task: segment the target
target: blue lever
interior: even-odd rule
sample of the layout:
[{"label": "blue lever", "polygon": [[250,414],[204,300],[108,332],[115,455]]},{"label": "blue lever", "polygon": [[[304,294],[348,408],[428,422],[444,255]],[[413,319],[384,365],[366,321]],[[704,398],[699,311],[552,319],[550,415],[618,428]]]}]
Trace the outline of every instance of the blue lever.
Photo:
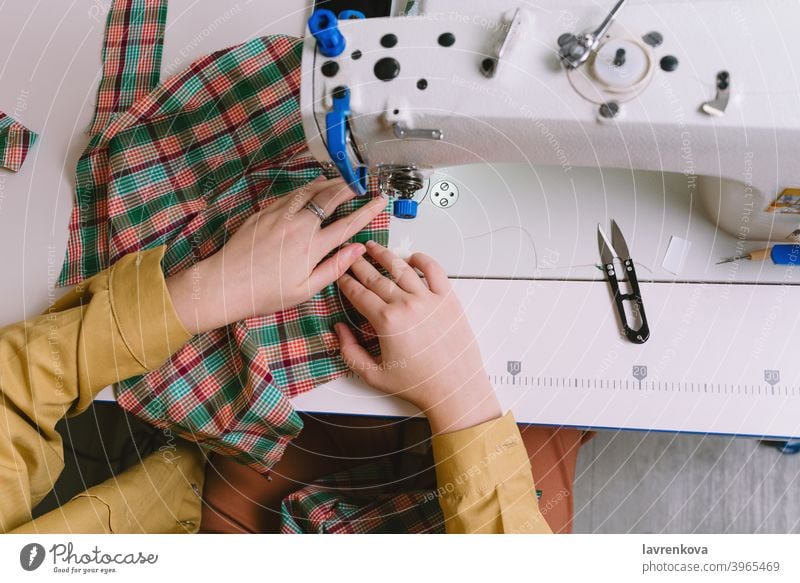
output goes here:
[{"label": "blue lever", "polygon": [[340,55],[344,51],[346,43],[344,37],[338,29],[338,21],[336,16],[332,11],[325,9],[317,9],[312,14],[308,21],[309,30],[317,41],[317,47],[322,54],[327,57],[335,57]]},{"label": "blue lever", "polygon": [[333,93],[333,110],[326,114],[326,132],[328,153],[342,176],[359,195],[365,194],[367,189],[367,169],[364,165],[353,168],[347,150],[347,120],[351,113],[350,108],[350,90],[345,87],[337,87]]}]

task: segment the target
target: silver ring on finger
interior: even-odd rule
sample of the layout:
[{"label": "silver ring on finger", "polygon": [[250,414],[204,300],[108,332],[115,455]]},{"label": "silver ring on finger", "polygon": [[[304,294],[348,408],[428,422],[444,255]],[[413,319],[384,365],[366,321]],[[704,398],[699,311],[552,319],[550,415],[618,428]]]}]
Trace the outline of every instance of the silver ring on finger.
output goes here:
[{"label": "silver ring on finger", "polygon": [[310,199],[306,204],[304,208],[308,210],[314,214],[322,222],[327,218],[325,214],[324,209],[314,201]]}]

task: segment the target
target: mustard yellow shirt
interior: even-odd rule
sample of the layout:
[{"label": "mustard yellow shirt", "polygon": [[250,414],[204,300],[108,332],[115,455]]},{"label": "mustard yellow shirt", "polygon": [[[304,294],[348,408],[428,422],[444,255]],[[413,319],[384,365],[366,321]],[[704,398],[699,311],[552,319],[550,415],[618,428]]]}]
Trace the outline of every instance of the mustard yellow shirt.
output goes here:
[{"label": "mustard yellow shirt", "polygon": [[[156,452],[131,469],[76,496],[65,505],[33,521],[30,512],[52,488],[64,465],[63,446],[55,425],[61,417],[82,413],[103,387],[157,368],[190,338],[174,311],[161,268],[164,247],[126,256],[109,269],[84,282],[55,303],[44,315],[0,329],[0,532],[59,533],[163,533],[196,532],[200,524],[204,461],[198,447],[182,447],[168,456]],[[445,517],[447,532],[550,532],[538,508],[528,457],[513,417],[509,415],[471,428],[433,438],[439,501]]]}]

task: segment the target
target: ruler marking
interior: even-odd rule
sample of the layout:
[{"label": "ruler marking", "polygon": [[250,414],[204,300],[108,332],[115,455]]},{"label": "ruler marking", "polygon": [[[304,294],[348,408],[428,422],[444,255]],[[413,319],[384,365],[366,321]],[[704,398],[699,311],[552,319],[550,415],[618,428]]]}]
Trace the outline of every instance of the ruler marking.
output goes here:
[{"label": "ruler marking", "polygon": [[[586,390],[601,389],[645,392],[670,392],[727,395],[777,397],[800,397],[800,385],[777,384],[773,385],[760,383],[751,385],[747,383],[709,382],[649,380],[587,377],[541,377],[509,375],[488,375],[495,385],[533,386],[535,380],[537,387],[545,388]],[[347,376],[355,378],[354,374],[348,371]]]}]

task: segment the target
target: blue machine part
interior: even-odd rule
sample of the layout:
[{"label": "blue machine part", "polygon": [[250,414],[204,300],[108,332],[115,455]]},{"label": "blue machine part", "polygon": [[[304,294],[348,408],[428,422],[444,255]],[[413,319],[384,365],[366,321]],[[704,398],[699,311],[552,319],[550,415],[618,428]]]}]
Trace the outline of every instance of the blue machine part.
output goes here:
[{"label": "blue machine part", "polygon": [[781,453],[789,455],[794,455],[800,452],[800,440],[788,440],[790,441],[771,442],[771,446],[772,445],[778,449]]},{"label": "blue machine part", "polygon": [[325,9],[318,9],[313,12],[308,21],[309,30],[316,40],[318,49],[325,57],[335,57],[340,55],[345,49],[346,42],[344,37],[338,29],[338,21],[336,16],[332,11]]},{"label": "blue machine part", "polygon": [[347,139],[348,125],[347,121],[350,114],[350,90],[346,87],[339,87],[333,93],[333,110],[326,114],[326,132],[328,153],[342,176],[356,191],[360,195],[365,194],[367,189],[367,168],[363,166],[353,167],[347,151]]},{"label": "blue machine part", "polygon": [[774,264],[779,265],[800,265],[800,244],[781,244],[777,245],[774,245],[771,250],[771,258]]},{"label": "blue machine part", "polygon": [[339,20],[365,19],[365,14],[361,11],[349,9],[350,10],[343,10],[339,15]]},{"label": "blue machine part", "polygon": [[405,219],[413,219],[417,217],[418,201],[411,199],[405,199],[399,198],[394,201],[393,206],[393,214],[396,218]]}]

